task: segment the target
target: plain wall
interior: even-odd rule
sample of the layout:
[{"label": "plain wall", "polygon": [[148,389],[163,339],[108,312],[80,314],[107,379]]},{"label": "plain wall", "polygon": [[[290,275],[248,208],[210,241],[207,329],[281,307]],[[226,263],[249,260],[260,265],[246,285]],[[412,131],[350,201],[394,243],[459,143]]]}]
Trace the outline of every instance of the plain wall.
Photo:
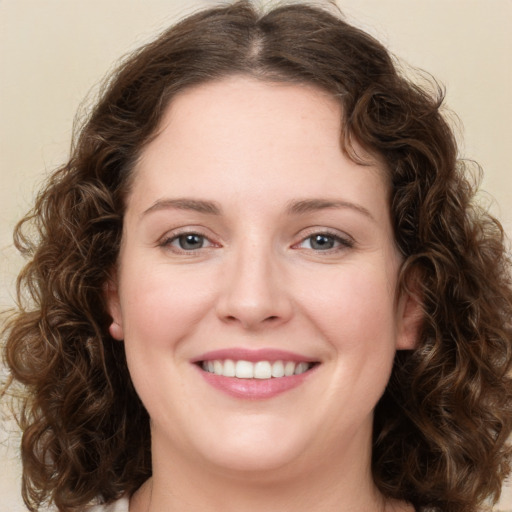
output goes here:
[{"label": "plain wall", "polygon": [[[70,143],[74,115],[85,98],[119,57],[150,39],[174,20],[200,7],[217,3],[205,0],[0,0],[0,311],[12,305],[15,276],[22,263],[12,247],[11,235],[14,224],[29,207],[34,195],[47,173],[66,160]],[[464,143],[461,147],[461,156],[479,161],[486,175],[481,187],[496,199],[492,209],[501,219],[508,233],[512,235],[512,177],[509,150],[512,143],[512,30],[512,0],[338,0],[347,18],[374,35],[408,63],[430,72],[447,86],[447,105],[459,115],[463,128]],[[12,435],[6,435],[12,425],[4,422],[0,427],[0,440],[9,447],[0,448],[0,510],[12,512],[23,510],[19,497],[19,468]],[[502,509],[512,509],[512,499],[504,496]]]}]

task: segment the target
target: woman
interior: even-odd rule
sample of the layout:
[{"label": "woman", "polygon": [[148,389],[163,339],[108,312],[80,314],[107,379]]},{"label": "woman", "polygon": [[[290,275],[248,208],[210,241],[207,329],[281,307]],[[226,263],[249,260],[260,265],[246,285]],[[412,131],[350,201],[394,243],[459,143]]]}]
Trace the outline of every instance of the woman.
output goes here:
[{"label": "woman", "polygon": [[[440,114],[441,92],[429,92],[400,76],[386,50],[372,38],[325,11],[303,5],[283,6],[260,16],[246,1],[230,6],[206,10],[185,20],[130,57],[117,71],[80,134],[69,162],[56,172],[17,231],[18,246],[32,258],[19,279],[34,301],[10,322],[5,355],[14,377],[30,391],[23,414],[24,499],[32,511],[48,499],[62,511],[81,510],[97,501],[97,510],[127,510],[131,512],[234,510],[472,511],[488,498],[497,499],[510,459],[510,359],[512,291],[501,226],[473,203],[474,190],[460,161],[452,132]],[[38,229],[36,242],[25,235],[28,225]]]}]

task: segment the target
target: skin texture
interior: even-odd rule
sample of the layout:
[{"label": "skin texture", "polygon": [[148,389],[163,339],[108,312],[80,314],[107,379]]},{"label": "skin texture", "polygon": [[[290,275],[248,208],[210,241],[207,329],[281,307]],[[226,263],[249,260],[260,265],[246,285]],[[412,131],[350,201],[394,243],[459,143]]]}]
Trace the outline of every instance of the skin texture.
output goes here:
[{"label": "skin texture", "polygon": [[[397,273],[401,263],[393,239],[384,169],[375,161],[371,166],[359,166],[342,153],[339,143],[341,110],[336,100],[309,86],[267,83],[244,77],[235,77],[185,90],[170,105],[155,139],[142,151],[127,204],[119,266],[108,291],[112,335],[125,343],[131,377],[152,421],[153,479],[132,499],[131,511],[186,510],[318,510],[408,510],[404,504],[386,503],[373,487],[370,469],[372,412],[388,381],[396,349],[412,349],[415,339],[415,302],[407,296],[396,300]],[[266,400],[254,400],[231,396],[208,385],[194,361],[207,351],[234,348],[288,350],[318,364],[299,386]],[[181,249],[178,234],[199,233],[203,246],[189,251]],[[323,250],[311,246],[313,234],[326,234],[334,248]],[[169,203],[178,199],[210,202],[218,211],[199,211],[189,203]],[[290,207],[306,200],[310,208]],[[329,207],[317,201],[337,203]]]}]

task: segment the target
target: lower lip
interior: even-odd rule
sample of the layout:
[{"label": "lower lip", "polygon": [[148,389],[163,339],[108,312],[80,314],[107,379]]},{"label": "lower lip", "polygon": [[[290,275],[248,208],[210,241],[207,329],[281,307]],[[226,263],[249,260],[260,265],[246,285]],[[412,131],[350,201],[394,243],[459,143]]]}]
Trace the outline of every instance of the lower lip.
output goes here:
[{"label": "lower lip", "polygon": [[243,379],[231,377],[220,376],[210,372],[207,372],[198,367],[203,378],[213,387],[235,398],[256,400],[269,399],[300,386],[315,370],[318,366],[314,366],[313,368],[301,374],[292,376],[267,379]]}]

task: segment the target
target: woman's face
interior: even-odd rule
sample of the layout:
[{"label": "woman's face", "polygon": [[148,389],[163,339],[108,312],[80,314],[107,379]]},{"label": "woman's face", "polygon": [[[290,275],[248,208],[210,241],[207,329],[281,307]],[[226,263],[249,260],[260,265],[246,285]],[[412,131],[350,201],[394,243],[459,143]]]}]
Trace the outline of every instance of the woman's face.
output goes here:
[{"label": "woman's face", "polygon": [[141,153],[127,205],[117,279],[109,292],[110,311],[115,323],[110,332],[124,340],[130,372],[137,391],[151,416],[154,459],[166,457],[235,471],[312,469],[347,461],[365,465],[369,458],[373,409],[388,381],[396,349],[412,347],[408,300],[394,301],[400,260],[394,245],[384,171],[380,165],[361,166],[354,163],[340,150],[341,108],[333,98],[310,86],[268,83],[241,77],[233,77],[187,90],[174,99],[163,120],[159,134]]}]

